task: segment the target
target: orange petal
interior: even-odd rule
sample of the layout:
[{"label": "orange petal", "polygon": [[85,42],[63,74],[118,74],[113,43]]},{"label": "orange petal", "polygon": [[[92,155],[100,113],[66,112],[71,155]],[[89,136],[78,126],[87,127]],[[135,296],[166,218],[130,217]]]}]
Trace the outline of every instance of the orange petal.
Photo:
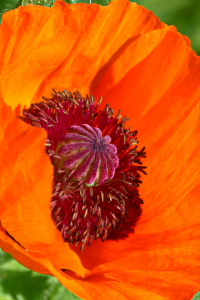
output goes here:
[{"label": "orange petal", "polygon": [[90,300],[97,299],[103,300],[106,296],[109,299],[123,300],[132,299],[144,300],[148,299],[157,300],[173,299],[171,300],[182,299],[191,299],[198,289],[199,284],[198,277],[193,270],[189,269],[182,271],[175,271],[167,270],[169,271],[145,270],[120,270],[120,261],[116,270],[105,271],[105,270],[94,275],[89,276],[84,279],[80,279],[74,278],[70,280],[69,276],[64,272],[55,268],[52,262],[44,262],[45,265],[49,270],[66,288],[70,290],[82,299],[86,299]]},{"label": "orange petal", "polygon": [[[184,37],[173,31],[164,29],[152,32],[140,37],[119,57],[117,61],[110,65],[106,73],[100,80],[99,84],[93,87],[94,94],[98,96],[101,94],[110,105],[116,109],[120,107],[127,116],[132,116],[131,124],[135,129],[139,129],[139,139],[142,145],[147,145],[147,154],[148,176],[144,179],[146,183],[141,186],[142,195],[145,200],[144,213],[143,218],[151,219],[155,227],[155,220],[159,218],[158,224],[160,224],[160,213],[166,213],[166,208],[174,204],[173,200],[182,197],[183,193],[189,193],[193,188],[197,188],[198,180],[198,173],[194,165],[199,163],[199,159],[197,153],[199,136],[198,131],[199,125],[198,112],[200,85],[200,58],[196,56],[188,46]],[[182,214],[176,216],[177,224],[182,218]],[[148,225],[144,230],[148,232],[152,231]],[[134,53],[134,59],[130,61],[131,53]],[[165,224],[166,228],[169,228],[171,221]],[[162,216],[163,220],[169,219]],[[140,48],[144,49],[141,54]]]},{"label": "orange petal", "polygon": [[12,257],[27,268],[32,270],[33,271],[45,274],[50,274],[50,273],[43,265],[36,262],[35,262],[31,256],[28,251],[27,251],[13,240],[7,235],[1,224],[0,225],[0,248],[5,252],[7,252],[12,255]]},{"label": "orange petal", "polygon": [[[103,255],[112,260],[111,255],[116,258],[112,265],[117,269],[119,264],[127,269],[134,270],[145,270],[145,274],[154,274],[155,278],[159,278],[165,288],[156,287],[155,290],[162,295],[171,299],[189,299],[198,291],[199,285],[198,279],[200,270],[200,243],[199,239],[200,229],[199,211],[200,207],[198,196],[200,191],[198,167],[200,163],[199,150],[199,138],[200,122],[199,118],[200,66],[200,60],[189,47],[184,37],[169,28],[152,32],[139,36],[121,55],[118,60],[108,65],[105,74],[98,73],[92,85],[92,91],[97,97],[103,95],[106,102],[110,102],[110,106],[116,109],[122,108],[122,113],[132,117],[131,125],[140,130],[138,136],[142,146],[147,145],[147,158],[146,162],[148,173],[140,190],[144,201],[143,214],[136,228],[136,232],[125,241],[117,244],[105,244]],[[153,290],[151,275],[143,280],[143,284],[148,288]],[[102,269],[111,269],[111,263]],[[137,273],[137,277],[142,276],[142,271]],[[194,273],[188,269],[195,269]],[[118,261],[117,254],[121,257]],[[151,282],[149,287],[147,282]]]},{"label": "orange petal", "polygon": [[[74,29],[67,26],[63,26],[65,21],[63,17],[63,13],[62,9],[50,8],[39,6],[28,5],[3,14],[2,23],[0,29],[1,44],[0,51],[1,77],[1,94],[5,102],[9,104],[13,109],[17,106],[20,100],[22,107],[26,104],[29,106],[34,95],[45,78],[60,66],[70,51],[70,47],[66,45],[67,40],[73,41],[76,37],[76,33],[74,33]],[[55,86],[52,85],[48,92]]]},{"label": "orange petal", "polygon": [[5,102],[14,108],[18,103],[30,105],[31,101],[38,101],[42,95],[49,96],[53,88],[60,90],[66,89],[71,90],[77,89],[84,94],[89,92],[89,87],[95,75],[110,59],[115,60],[123,51],[139,34],[167,26],[162,23],[150,12],[144,8],[131,3],[127,0],[112,1],[108,7],[103,7],[95,4],[91,5],[82,4],[70,5],[58,0],[52,8],[28,5],[4,14],[0,28],[1,46],[0,52],[1,76],[1,94]]},{"label": "orange petal", "polygon": [[[3,251],[10,253],[13,257],[15,259],[20,263],[26,267],[34,271],[45,274],[53,274],[52,270],[56,270],[55,266],[53,266],[52,261],[53,260],[49,261],[45,258],[30,252],[26,250],[19,245],[8,236],[3,228],[0,223],[0,246]],[[71,276],[68,275],[62,271],[58,269],[58,271],[53,272],[63,274],[65,282],[65,283],[69,288],[70,289],[78,293],[84,294],[85,296],[86,292],[82,286],[81,282],[76,281],[72,280]]]},{"label": "orange petal", "polygon": [[17,119],[15,114],[3,103],[2,115],[3,119],[1,124],[3,128],[4,136],[0,145],[1,151],[0,158],[1,180],[0,178],[1,193],[0,197],[1,201],[0,219],[3,226],[11,236],[25,248],[31,252],[52,260],[56,260],[58,268],[68,268],[76,272],[85,273],[77,255],[69,249],[68,245],[64,243],[59,232],[56,228],[51,217],[50,206],[52,187],[53,168],[47,155],[44,153],[45,131],[30,126]]}]

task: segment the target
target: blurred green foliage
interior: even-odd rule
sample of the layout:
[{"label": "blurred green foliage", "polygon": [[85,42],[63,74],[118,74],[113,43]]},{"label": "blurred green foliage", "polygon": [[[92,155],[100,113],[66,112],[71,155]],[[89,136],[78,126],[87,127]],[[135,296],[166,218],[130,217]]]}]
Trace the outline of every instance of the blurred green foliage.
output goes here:
[{"label": "blurred green foliage", "polygon": [[200,292],[199,292],[191,299],[194,300],[200,300]]},{"label": "blurred green foliage", "polygon": [[[80,299],[68,291],[53,277],[36,273],[33,272],[25,268],[18,263],[8,254],[4,253],[0,249],[0,300],[57,300],[64,299],[71,300]],[[199,55],[200,53],[200,1],[194,0],[170,0],[166,1],[162,0],[135,0],[135,2],[144,6],[155,13],[162,21],[169,25],[175,25],[180,33],[188,36],[191,41],[192,47]],[[25,5],[29,0],[0,0],[0,14],[7,10],[13,9],[22,4]],[[50,6],[54,3],[54,0],[33,0],[33,4],[38,4]],[[102,5],[107,5],[107,0],[93,0],[91,1]],[[197,293],[192,300],[200,300],[200,293]],[[89,0],[75,1],[80,2],[89,3]],[[73,3],[74,0],[65,0],[66,2]]]},{"label": "blurred green foliage", "polygon": [[70,292],[65,289],[57,280],[56,278],[47,275],[43,275],[38,273],[33,272],[24,267],[14,260],[9,254],[5,253],[0,250],[0,300],[62,300],[76,300],[80,298],[78,298]]}]

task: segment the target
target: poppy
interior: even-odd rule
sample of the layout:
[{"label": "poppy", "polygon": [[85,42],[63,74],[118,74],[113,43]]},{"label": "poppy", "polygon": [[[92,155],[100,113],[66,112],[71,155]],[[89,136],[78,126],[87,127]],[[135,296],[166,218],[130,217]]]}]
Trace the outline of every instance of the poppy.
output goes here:
[{"label": "poppy", "polygon": [[[52,8],[29,5],[4,14],[0,31],[1,40],[0,53],[1,76],[0,81],[1,110],[0,133],[0,166],[1,170],[0,185],[0,247],[24,266],[34,271],[55,276],[68,289],[83,299],[182,299],[190,299],[199,289],[200,258],[199,177],[198,166],[200,162],[199,149],[199,124],[200,58],[191,50],[189,40],[177,32],[174,27],[163,24],[153,13],[138,5],[125,0],[112,1],[107,7],[82,4],[70,5],[58,0]],[[87,100],[86,95],[94,95],[95,99],[103,98],[102,105],[109,103],[116,115],[119,109],[130,118],[125,128],[137,129],[140,145],[146,146],[147,157],[143,162],[147,167],[148,176],[142,176],[143,184],[138,188],[145,205],[139,204],[143,211],[132,233],[128,232],[126,236],[115,234],[103,242],[99,238],[82,251],[68,241],[64,242],[62,234],[56,227],[51,214],[50,205],[52,197],[52,180],[54,176],[54,168],[44,148],[47,136],[46,131],[19,120],[23,110],[29,117],[26,121],[30,123],[30,115],[37,105],[41,105],[42,97],[55,103],[65,90],[72,92],[79,91],[85,104]],[[52,88],[57,91],[52,97]],[[58,151],[64,147],[69,145],[64,143]],[[64,95],[70,98],[73,94]]]}]

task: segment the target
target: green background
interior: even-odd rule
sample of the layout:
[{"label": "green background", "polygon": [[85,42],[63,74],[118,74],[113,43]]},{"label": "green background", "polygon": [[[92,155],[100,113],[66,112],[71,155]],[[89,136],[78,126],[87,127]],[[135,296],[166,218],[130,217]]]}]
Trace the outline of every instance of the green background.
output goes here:
[{"label": "green background", "polygon": [[[71,300],[80,299],[68,291],[53,277],[35,273],[25,268],[19,264],[8,254],[4,253],[0,249],[0,300]],[[135,2],[142,5],[151,10],[164,22],[170,25],[175,25],[180,33],[186,35],[190,38],[192,47],[199,55],[200,53],[200,0],[136,0]],[[0,13],[2,13],[6,10],[12,9],[19,4],[17,0],[0,0]],[[107,0],[100,0],[98,1],[91,1],[103,5],[107,5]],[[200,293],[197,293],[192,300],[200,300]],[[47,1],[51,4],[55,0],[40,0],[43,2]],[[89,3],[89,1],[76,1],[81,2]],[[39,0],[33,0],[34,3]],[[23,0],[24,2],[29,0]]]}]

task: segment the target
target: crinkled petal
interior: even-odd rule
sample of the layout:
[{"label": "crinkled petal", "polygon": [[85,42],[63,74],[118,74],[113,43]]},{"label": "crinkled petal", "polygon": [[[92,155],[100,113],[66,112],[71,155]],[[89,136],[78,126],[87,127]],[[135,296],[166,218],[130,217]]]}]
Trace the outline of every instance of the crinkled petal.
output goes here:
[{"label": "crinkled petal", "polygon": [[33,271],[45,274],[50,274],[50,273],[43,265],[38,263],[33,260],[33,258],[29,252],[27,251],[15,241],[8,235],[7,235],[5,230],[0,223],[0,248],[5,252],[7,252],[12,255],[12,257],[27,268],[32,270]]},{"label": "crinkled petal", "polygon": [[67,89],[71,91],[77,89],[84,94],[89,93],[89,87],[96,73],[108,63],[117,60],[118,56],[123,52],[138,35],[153,30],[167,27],[162,23],[150,12],[143,7],[132,4],[127,0],[112,1],[108,7],[103,7],[95,4],[89,5],[80,3],[75,5],[67,5],[64,1],[57,0],[52,8],[28,5],[6,13],[4,14],[0,28],[0,36],[1,40],[0,51],[1,77],[1,93],[5,102],[14,108],[19,102],[23,105],[35,101],[39,101],[42,95],[49,96],[53,88],[60,90]]},{"label": "crinkled petal", "polygon": [[2,102],[2,121],[1,126],[3,134],[0,144],[0,164],[1,173],[0,182],[1,190],[0,196],[1,200],[0,205],[0,220],[4,229],[18,242],[26,249],[33,253],[38,254],[50,260],[56,260],[56,263],[59,268],[68,268],[78,273],[83,274],[84,270],[77,255],[69,249],[68,244],[64,244],[60,234],[56,228],[51,217],[50,205],[52,190],[53,168],[48,157],[45,153],[44,148],[46,133],[41,129],[32,127],[17,119],[16,114]]}]

